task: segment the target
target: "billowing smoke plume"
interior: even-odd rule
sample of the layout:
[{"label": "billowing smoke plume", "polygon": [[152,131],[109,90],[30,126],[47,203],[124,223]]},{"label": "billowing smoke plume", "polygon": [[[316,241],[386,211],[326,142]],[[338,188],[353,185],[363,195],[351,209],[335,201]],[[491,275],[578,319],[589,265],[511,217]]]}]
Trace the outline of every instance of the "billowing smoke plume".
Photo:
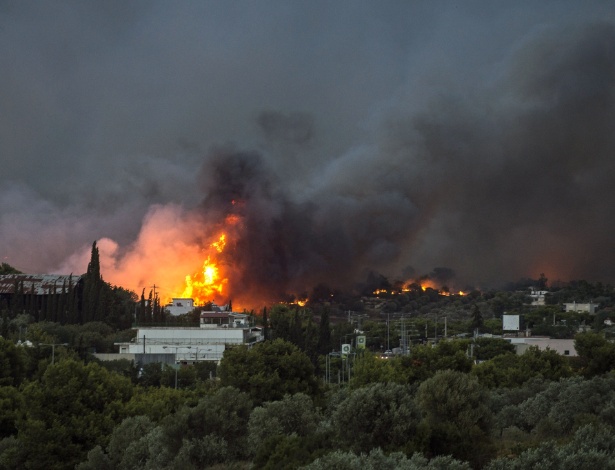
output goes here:
[{"label": "billowing smoke plume", "polygon": [[[439,96],[420,114],[389,119],[383,126],[377,142],[342,156],[321,169],[308,188],[287,186],[259,154],[226,151],[207,159],[203,169],[208,195],[202,210],[226,212],[231,199],[241,200],[247,228],[232,254],[241,268],[239,285],[265,290],[305,288],[320,280],[340,285],[361,278],[369,267],[400,276],[404,264],[417,264],[426,274],[433,265],[453,266],[468,282],[490,283],[545,272],[563,279],[579,276],[602,279],[614,279],[608,240],[613,226],[610,214],[615,202],[615,28],[608,23],[544,33],[521,47],[511,59],[505,75],[493,86],[467,97]],[[288,135],[286,122],[278,115],[281,135]],[[449,274],[441,283],[454,281]],[[306,131],[289,135],[310,135]]]},{"label": "billowing smoke plume", "polygon": [[319,5],[244,4],[231,9],[213,4],[120,4],[108,8],[69,2],[58,8],[14,3],[0,8],[0,104],[3,110],[0,120],[0,258],[25,271],[85,272],[91,243],[98,239],[104,279],[140,291],[156,285],[165,297],[181,293],[186,276],[198,270],[212,240],[224,229],[232,232],[222,258],[228,277],[228,297],[267,299],[310,290],[317,282],[347,288],[373,270],[393,279],[446,274],[446,283],[480,287],[543,273],[551,280],[578,278],[615,282],[615,259],[610,241],[615,203],[615,14],[601,2],[550,1],[476,4],[461,12],[454,1],[428,7],[366,2],[346,13]]}]

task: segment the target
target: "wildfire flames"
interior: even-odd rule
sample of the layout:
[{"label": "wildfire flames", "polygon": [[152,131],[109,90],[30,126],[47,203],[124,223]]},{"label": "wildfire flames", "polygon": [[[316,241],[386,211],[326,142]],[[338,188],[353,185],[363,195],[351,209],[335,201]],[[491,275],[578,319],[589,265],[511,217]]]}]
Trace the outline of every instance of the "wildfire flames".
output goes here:
[{"label": "wildfire flames", "polygon": [[391,295],[400,294],[420,288],[424,292],[428,289],[432,289],[437,291],[439,295],[446,296],[456,295],[461,296],[467,295],[465,292],[461,291],[451,293],[446,287],[438,287],[435,282],[430,279],[422,279],[418,280],[413,280],[409,281],[399,290],[391,289],[393,290],[377,289],[372,293],[375,295],[380,295],[384,294]]},{"label": "wildfire flames", "polygon": [[[186,275],[185,282],[185,287],[181,296],[183,298],[192,298],[196,305],[203,305],[208,302],[213,301],[219,301],[229,294],[228,290],[229,278],[224,272],[221,261],[222,255],[227,245],[228,238],[228,233],[221,233],[215,241],[211,242],[206,250],[206,257],[200,270],[191,275]],[[237,226],[241,220],[240,216],[236,214],[230,214],[224,218],[224,225],[227,229],[231,229]],[[237,205],[236,201],[232,201],[233,206]]]},{"label": "wildfire flames", "polygon": [[222,296],[225,292],[225,288],[228,283],[228,279],[221,274],[218,260],[212,259],[213,253],[222,253],[226,245],[226,234],[222,233],[217,240],[209,245],[209,249],[212,253],[208,255],[203,263],[202,269],[192,275],[187,275],[185,281],[186,285],[181,297],[184,298],[192,298],[196,305],[202,305],[207,302],[212,300],[216,297]]},{"label": "wildfire flames", "polygon": [[[232,241],[233,236],[238,236],[237,232],[240,228],[242,217],[236,213],[231,213],[224,218],[222,225],[224,231],[213,241],[207,247],[204,251],[205,259],[200,269],[192,274],[185,277],[185,287],[181,295],[182,298],[193,298],[195,305],[202,305],[213,300],[218,303],[229,301],[230,267],[224,262],[225,256],[225,250],[229,242],[229,237]],[[230,203],[236,208],[241,207],[242,203],[234,200]]]}]

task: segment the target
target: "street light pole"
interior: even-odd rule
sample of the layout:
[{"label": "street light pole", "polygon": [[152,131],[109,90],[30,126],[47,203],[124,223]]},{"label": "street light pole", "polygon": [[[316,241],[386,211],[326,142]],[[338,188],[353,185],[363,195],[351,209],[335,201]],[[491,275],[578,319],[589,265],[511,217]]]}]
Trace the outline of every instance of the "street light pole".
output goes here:
[{"label": "street light pole", "polygon": [[54,364],[55,360],[55,346],[68,346],[68,343],[40,343],[40,345],[52,346],[52,365]]},{"label": "street light pole", "polygon": [[[175,349],[175,389],[177,389],[178,383],[178,371],[179,365],[178,367],[177,352],[179,348],[182,348],[191,349],[191,346],[172,346],[170,347]],[[169,347],[167,346],[163,346],[163,349],[167,349]]]}]

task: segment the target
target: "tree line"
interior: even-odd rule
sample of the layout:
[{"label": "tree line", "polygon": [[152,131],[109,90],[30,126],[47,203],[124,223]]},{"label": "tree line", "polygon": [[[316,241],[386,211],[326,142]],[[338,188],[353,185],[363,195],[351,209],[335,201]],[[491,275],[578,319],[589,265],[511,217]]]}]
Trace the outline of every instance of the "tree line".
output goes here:
[{"label": "tree line", "polygon": [[607,469],[615,464],[615,345],[597,333],[581,333],[575,338],[579,358],[570,358],[532,348],[520,356],[511,351],[508,343],[499,339],[483,339],[474,349],[483,359],[478,363],[466,355],[468,341],[454,340],[414,347],[409,355],[385,359],[369,351],[339,360],[352,361],[352,374],[343,382],[326,382],[306,352],[289,341],[280,338],[228,349],[219,365],[206,364],[178,369],[179,388],[173,387],[174,368],[156,363],[145,367],[126,361],[98,362],[90,356],[81,357],[72,347],[56,346],[52,362],[50,346],[23,347],[0,338],[0,468],[106,469],[167,468],[198,469],[221,465],[243,468],[350,468],[357,465],[367,468],[476,468],[495,469],[584,467],[593,462]]}]

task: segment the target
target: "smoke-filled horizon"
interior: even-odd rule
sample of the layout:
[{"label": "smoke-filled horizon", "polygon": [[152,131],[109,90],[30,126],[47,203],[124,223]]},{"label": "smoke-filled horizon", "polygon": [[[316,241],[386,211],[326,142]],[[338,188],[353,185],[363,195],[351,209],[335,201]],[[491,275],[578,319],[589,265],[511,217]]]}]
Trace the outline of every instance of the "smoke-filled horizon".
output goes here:
[{"label": "smoke-filled horizon", "polygon": [[166,295],[177,294],[187,275],[198,269],[208,245],[231,213],[241,218],[224,255],[230,297],[249,292],[253,299],[306,291],[320,282],[343,287],[364,279],[371,269],[393,279],[429,273],[437,266],[454,270],[457,285],[487,286],[544,273],[551,280],[583,279],[615,282],[615,255],[609,239],[614,227],[615,184],[615,13],[606,2],[557,1],[539,2],[278,2],[28,2],[5,2],[0,5],[0,133],[0,259],[25,272],[85,272],[92,242],[98,240],[104,279],[138,291],[156,284]]}]

